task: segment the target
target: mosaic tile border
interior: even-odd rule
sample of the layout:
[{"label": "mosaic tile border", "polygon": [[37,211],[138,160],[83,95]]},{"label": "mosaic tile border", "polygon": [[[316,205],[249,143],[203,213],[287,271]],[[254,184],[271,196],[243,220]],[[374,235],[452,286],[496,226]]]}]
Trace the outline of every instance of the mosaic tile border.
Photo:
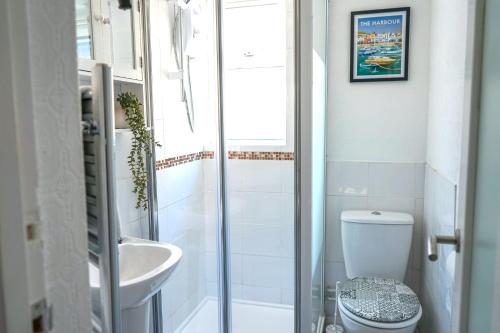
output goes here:
[{"label": "mosaic tile border", "polygon": [[[232,160],[286,160],[290,161],[294,160],[294,152],[266,152],[244,151],[228,151],[228,158]],[[156,162],[156,170],[161,170],[180,165],[204,159],[213,159],[215,154],[213,151],[204,151],[195,153],[177,156],[166,159],[160,160]]]},{"label": "mosaic tile border", "polygon": [[240,160],[294,160],[294,152],[266,152],[244,151],[229,151],[228,154],[229,159]]},{"label": "mosaic tile border", "polygon": [[156,170],[160,170],[176,166],[193,162],[198,160],[207,159],[214,159],[214,152],[210,152],[204,151],[205,152],[200,152],[184,155],[177,156],[157,161],[156,162]]}]

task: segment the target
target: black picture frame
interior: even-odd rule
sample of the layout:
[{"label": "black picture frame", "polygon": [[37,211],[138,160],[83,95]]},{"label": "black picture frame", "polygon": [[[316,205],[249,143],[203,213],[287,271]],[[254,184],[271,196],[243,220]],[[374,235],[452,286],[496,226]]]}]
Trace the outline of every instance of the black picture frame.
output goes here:
[{"label": "black picture frame", "polygon": [[[351,37],[350,72],[350,82],[408,81],[410,26],[410,7],[401,7],[399,8],[392,8],[351,12]],[[382,30],[384,29],[393,29],[392,32]],[[401,22],[396,23],[400,17]],[[360,42],[360,38],[363,38],[363,42]],[[360,28],[363,29],[360,33]]]}]

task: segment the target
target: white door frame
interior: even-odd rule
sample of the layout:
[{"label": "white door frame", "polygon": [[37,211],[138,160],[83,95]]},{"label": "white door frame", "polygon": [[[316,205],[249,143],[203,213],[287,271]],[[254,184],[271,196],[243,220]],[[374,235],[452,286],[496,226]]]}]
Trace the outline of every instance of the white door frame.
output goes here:
[{"label": "white door frame", "polygon": [[0,73],[0,102],[0,214],[0,290],[0,331],[11,333],[32,332],[30,304],[44,294],[44,274],[28,274],[28,270],[43,267],[42,250],[40,246],[33,246],[35,242],[27,242],[26,226],[36,220],[36,199],[35,188],[36,167],[34,151],[34,137],[29,50],[27,0],[0,0]]},{"label": "white door frame", "polygon": [[452,326],[452,333],[467,333],[468,323],[470,282],[471,274],[470,270],[472,258],[472,237],[474,217],[475,186],[477,155],[477,140],[480,104],[481,76],[483,40],[484,6],[486,0],[468,0],[468,7],[466,56],[463,124],[461,150],[461,160],[457,199],[457,215],[456,226],[461,232],[460,252],[456,254],[455,271],[455,284],[453,297]]}]

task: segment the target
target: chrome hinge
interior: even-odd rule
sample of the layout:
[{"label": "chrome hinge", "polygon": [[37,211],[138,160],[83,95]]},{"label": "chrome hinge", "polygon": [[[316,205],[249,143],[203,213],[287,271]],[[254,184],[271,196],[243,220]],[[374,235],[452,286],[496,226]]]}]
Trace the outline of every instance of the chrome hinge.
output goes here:
[{"label": "chrome hinge", "polygon": [[31,311],[33,330],[35,332],[49,332],[53,329],[52,310],[52,305],[48,305],[45,298],[31,305]]}]

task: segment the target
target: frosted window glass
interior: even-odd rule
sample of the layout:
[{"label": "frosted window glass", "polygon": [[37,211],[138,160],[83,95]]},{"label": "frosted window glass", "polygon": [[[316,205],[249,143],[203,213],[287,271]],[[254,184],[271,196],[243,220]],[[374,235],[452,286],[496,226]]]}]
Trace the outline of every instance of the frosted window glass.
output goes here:
[{"label": "frosted window glass", "polygon": [[227,116],[227,137],[231,140],[284,140],[286,133],[286,99],[285,70],[282,66],[281,68],[263,68],[228,70],[226,73],[225,90],[226,94],[225,101],[225,109]]},{"label": "frosted window glass", "polygon": [[225,98],[224,103],[226,118],[226,129],[227,137],[233,144],[248,145],[284,145],[286,141],[286,102],[287,98],[286,83],[286,31],[285,10],[283,5],[275,3],[266,5],[240,6],[233,4],[225,9],[224,16],[224,44],[225,78],[224,88]]}]

